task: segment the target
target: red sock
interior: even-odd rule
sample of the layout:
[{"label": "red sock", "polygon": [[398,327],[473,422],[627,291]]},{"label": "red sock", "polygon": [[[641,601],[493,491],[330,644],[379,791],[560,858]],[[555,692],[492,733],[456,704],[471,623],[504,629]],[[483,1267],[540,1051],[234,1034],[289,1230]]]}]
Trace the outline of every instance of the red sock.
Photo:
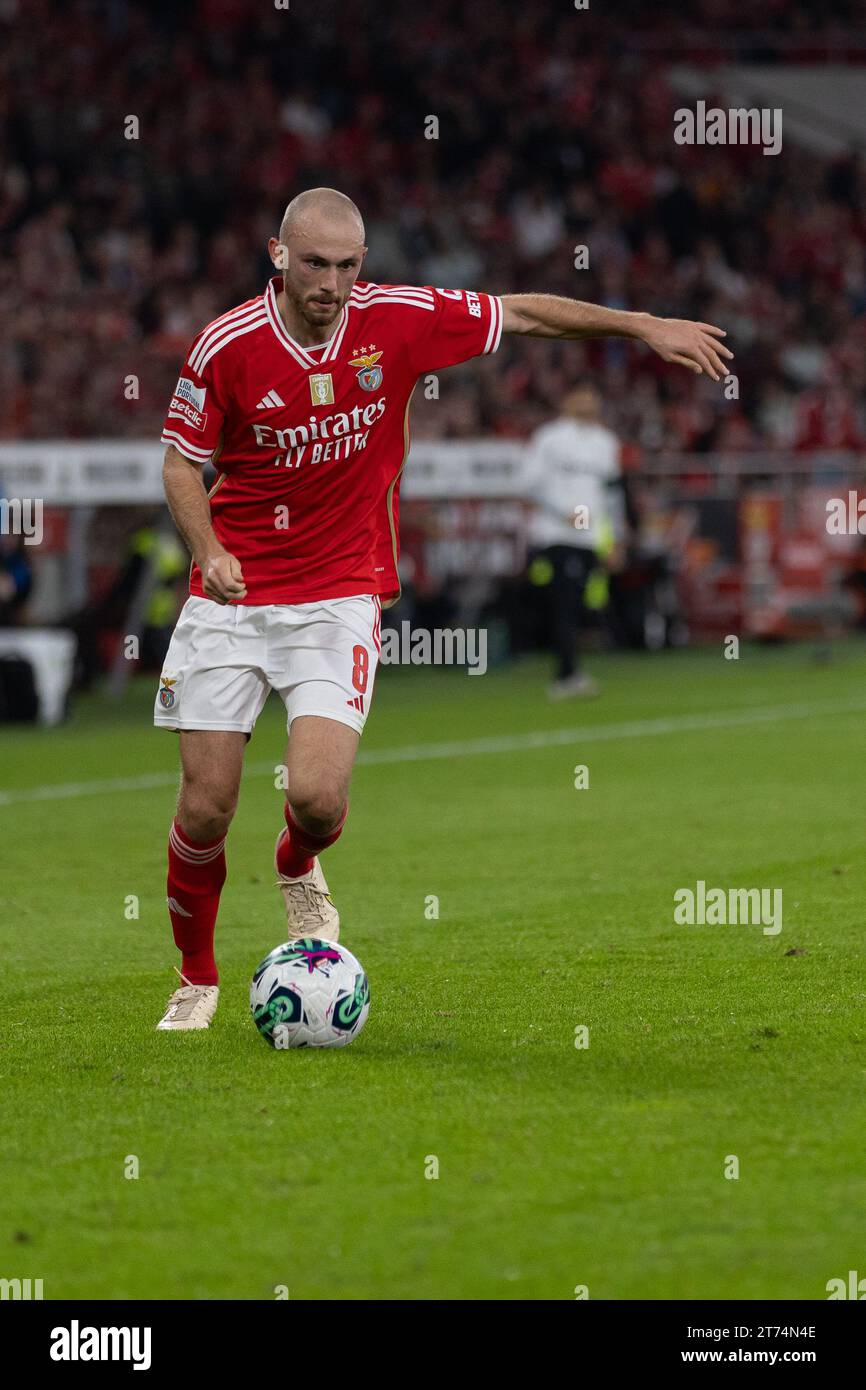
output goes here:
[{"label": "red sock", "polygon": [[226,875],[225,836],[208,843],[198,843],[191,840],[174,820],[169,837],[167,890],[169,911],[176,945],[182,954],[182,973],[192,984],[218,984],[218,974],[213,951],[214,932],[221,891]]},{"label": "red sock", "polygon": [[280,874],[294,878],[304,875],[312,869],[314,858],[338,839],[343,829],[348,811],[348,800],[335,827],[325,835],[316,835],[301,827],[295,819],[287,802],[283,805],[287,829],[280,837],[277,853],[277,867]]}]

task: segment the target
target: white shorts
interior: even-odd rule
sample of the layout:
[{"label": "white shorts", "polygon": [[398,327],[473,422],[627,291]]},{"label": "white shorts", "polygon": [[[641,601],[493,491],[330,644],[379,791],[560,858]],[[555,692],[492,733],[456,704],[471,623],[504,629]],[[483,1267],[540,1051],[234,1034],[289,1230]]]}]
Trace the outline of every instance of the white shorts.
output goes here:
[{"label": "white shorts", "polygon": [[173,730],[224,730],[251,733],[271,689],[278,691],[286,707],[288,727],[297,716],[314,715],[333,719],[362,732],[369,709],[380,646],[381,602],[377,596],[363,595],[295,605],[222,605],[202,597],[189,597],[182,610],[168,648],[155,703],[154,724]]}]

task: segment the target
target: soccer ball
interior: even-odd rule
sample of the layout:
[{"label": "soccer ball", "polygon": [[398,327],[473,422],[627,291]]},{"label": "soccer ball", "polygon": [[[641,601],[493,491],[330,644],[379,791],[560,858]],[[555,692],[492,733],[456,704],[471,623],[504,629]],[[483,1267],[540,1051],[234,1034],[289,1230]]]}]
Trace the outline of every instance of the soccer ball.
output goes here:
[{"label": "soccer ball", "polygon": [[264,1039],[276,1049],[307,1047],[342,1047],[352,1041],[364,1027],[370,1008],[370,987],[365,973],[357,958],[343,946],[325,939],[305,938],[286,942],[270,952],[255,971],[250,988],[250,1005],[254,1022]]}]

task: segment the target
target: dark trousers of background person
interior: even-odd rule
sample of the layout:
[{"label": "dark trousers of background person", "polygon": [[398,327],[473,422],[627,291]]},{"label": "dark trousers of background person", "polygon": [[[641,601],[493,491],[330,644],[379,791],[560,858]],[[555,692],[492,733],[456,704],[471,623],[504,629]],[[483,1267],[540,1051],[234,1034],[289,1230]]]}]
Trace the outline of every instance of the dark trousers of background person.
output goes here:
[{"label": "dark trousers of background person", "polygon": [[565,680],[577,673],[579,665],[579,639],[585,612],[583,599],[588,578],[597,565],[597,558],[593,550],[583,547],[564,545],[555,545],[541,550],[539,554],[550,562],[552,569],[551,583],[543,589],[547,596],[549,629],[557,662],[556,680]]}]

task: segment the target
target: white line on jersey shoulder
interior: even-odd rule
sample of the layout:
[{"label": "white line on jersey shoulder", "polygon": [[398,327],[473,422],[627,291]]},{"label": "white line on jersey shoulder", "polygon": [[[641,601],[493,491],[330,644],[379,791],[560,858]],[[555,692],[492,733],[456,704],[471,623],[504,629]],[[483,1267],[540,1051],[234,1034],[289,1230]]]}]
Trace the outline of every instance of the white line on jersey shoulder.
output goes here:
[{"label": "white line on jersey shoulder", "polygon": [[265,308],[260,298],[227,313],[211,323],[203,330],[189,356],[189,365],[195,372],[200,372],[198,362],[205,354],[210,346],[235,327],[263,317]]}]

